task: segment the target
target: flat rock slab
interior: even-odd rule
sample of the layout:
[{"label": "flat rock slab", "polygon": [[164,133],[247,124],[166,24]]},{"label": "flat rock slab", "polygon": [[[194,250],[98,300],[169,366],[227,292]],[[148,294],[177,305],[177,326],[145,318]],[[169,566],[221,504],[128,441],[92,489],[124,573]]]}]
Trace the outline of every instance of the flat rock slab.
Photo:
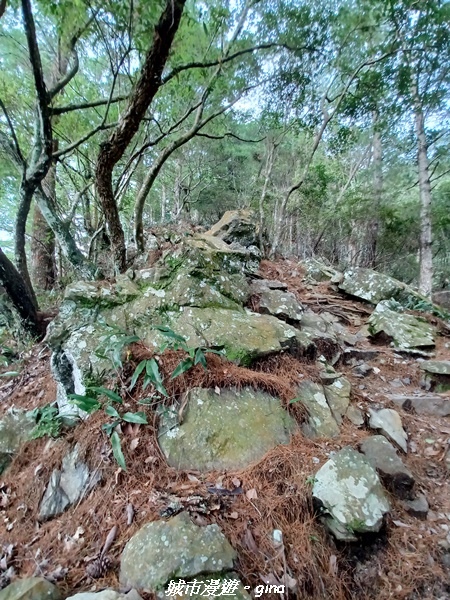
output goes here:
[{"label": "flat rock slab", "polygon": [[404,464],[393,445],[382,435],[376,435],[365,439],[361,444],[360,449],[370,463],[377,471],[381,477],[384,484],[398,497],[402,499],[411,499],[413,496],[413,489],[415,482],[413,475],[410,471]]},{"label": "flat rock slab", "polygon": [[294,322],[300,322],[301,320],[304,309],[298,301],[293,293],[279,290],[267,289],[260,293],[259,309],[262,314],[267,314],[275,316],[275,317]]},{"label": "flat rock slab", "polygon": [[379,302],[368,321],[368,325],[371,336],[376,337],[383,335],[392,340],[395,347],[402,351],[433,350],[435,343],[435,328],[430,325],[424,320],[420,319],[409,314],[396,312],[390,308],[389,301]]},{"label": "flat rock slab", "polygon": [[277,280],[256,279],[251,282],[250,287],[250,293],[253,295],[258,295],[262,293],[267,290],[274,290],[287,291],[287,284],[281,282]]},{"label": "flat rock slab", "polygon": [[344,274],[343,279],[339,286],[340,289],[348,294],[367,301],[373,304],[378,304],[379,302],[393,298],[397,300],[406,299],[412,296],[421,300],[425,299],[415,291],[415,290],[404,283],[389,276],[367,268],[359,267],[347,270]]},{"label": "flat rock slab", "polygon": [[450,415],[450,398],[438,395],[439,394],[428,394],[424,395],[387,395],[386,397],[393,402],[405,410],[409,412],[413,410],[418,414],[429,415],[441,417]]},{"label": "flat rock slab", "polygon": [[410,514],[420,519],[426,519],[429,511],[429,505],[427,500],[424,494],[419,494],[411,500],[407,500],[402,503],[403,508]]},{"label": "flat rock slab", "polygon": [[183,414],[183,421],[179,425],[179,416],[176,410],[169,411],[165,409],[161,412],[158,439],[162,450],[169,464],[177,469],[192,469],[204,472],[219,469],[241,469],[258,460],[268,451],[277,445],[289,443],[290,435],[296,428],[295,422],[281,406],[280,400],[260,391],[250,388],[221,390],[220,395],[209,389],[195,388],[189,392],[189,399]]},{"label": "flat rock slab", "polygon": [[343,275],[331,266],[324,263],[314,258],[308,258],[301,261],[300,264],[305,272],[305,279],[310,282],[319,283],[325,281],[329,281],[338,282],[342,279]]},{"label": "flat rock slab", "polygon": [[76,445],[62,460],[61,470],[55,469],[51,476],[40,505],[39,510],[39,520],[44,521],[54,517],[60,514],[69,506],[77,502],[87,494],[101,479],[101,472],[91,473],[87,465],[79,459],[79,449]]},{"label": "flat rock slab", "polygon": [[354,533],[377,532],[381,527],[385,513],[389,511],[390,507],[379,478],[375,470],[363,455],[349,447],[347,447],[338,452],[323,465],[316,474],[313,489],[313,496],[326,510],[342,532],[348,530],[350,539],[354,539]]},{"label": "flat rock slab", "polygon": [[306,437],[311,438],[325,437],[332,438],[338,436],[340,431],[338,423],[334,417],[325,395],[323,387],[310,381],[304,381],[298,386],[297,393],[297,401],[304,405],[308,413],[308,419],[302,426],[302,431]]},{"label": "flat rock slab", "polygon": [[407,450],[407,435],[403,428],[400,416],[394,409],[385,409],[377,410],[369,409],[369,413],[370,417],[369,422],[369,427],[373,429],[377,430],[403,450],[406,454]]},{"label": "flat rock slab", "polygon": [[41,577],[30,577],[32,578],[19,579],[0,591],[0,600],[59,600],[62,598],[62,594],[56,586],[45,579]]},{"label": "flat rock slab", "polygon": [[216,524],[200,527],[192,523],[188,514],[183,512],[167,521],[160,520],[144,525],[129,541],[122,552],[120,570],[120,581],[123,586],[131,586],[140,591],[153,592],[163,589],[170,580],[193,578],[197,575],[207,573],[221,573],[232,570],[236,553]]},{"label": "flat rock slab", "polygon": [[206,232],[206,235],[214,236],[228,243],[237,242],[245,247],[258,244],[259,240],[259,222],[254,212],[246,209],[234,210],[226,211],[221,218],[210,230]]}]

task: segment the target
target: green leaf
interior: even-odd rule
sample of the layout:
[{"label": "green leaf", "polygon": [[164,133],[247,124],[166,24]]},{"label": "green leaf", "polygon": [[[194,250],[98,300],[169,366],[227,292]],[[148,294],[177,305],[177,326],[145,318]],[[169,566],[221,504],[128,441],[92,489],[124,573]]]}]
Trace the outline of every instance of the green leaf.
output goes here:
[{"label": "green leaf", "polygon": [[108,406],[106,407],[105,408],[105,413],[109,416],[116,418],[120,418],[120,416],[117,410],[112,406]]},{"label": "green leaf", "polygon": [[186,344],[186,342],[185,338],[180,335],[175,333],[172,329],[166,326],[154,326],[154,329],[158,330],[160,332],[164,335],[181,343]]},{"label": "green leaf", "polygon": [[91,390],[99,394],[103,394],[104,395],[110,399],[115,402],[122,403],[122,398],[116,393],[111,390],[108,389],[103,387],[89,387],[88,390]]},{"label": "green leaf", "polygon": [[145,413],[141,411],[142,412],[131,413],[133,412],[127,412],[122,416],[123,420],[130,423],[147,424],[148,424],[147,418]]},{"label": "green leaf", "polygon": [[200,363],[204,368],[205,369],[207,368],[207,364],[206,359],[204,353],[201,348],[197,348],[195,354],[194,365],[196,365]]},{"label": "green leaf", "polygon": [[142,360],[138,365],[135,370],[133,375],[131,381],[129,388],[130,392],[134,387],[139,377],[146,366],[146,360]]},{"label": "green leaf", "polygon": [[101,406],[97,399],[90,397],[85,396],[76,394],[69,394],[70,403],[75,405],[82,410],[89,413],[92,413],[99,409]]},{"label": "green leaf", "polygon": [[188,358],[180,362],[173,372],[170,379],[174,379],[178,376],[184,373],[194,366],[194,361],[190,358]]},{"label": "green leaf", "polygon": [[156,390],[168,398],[168,394],[164,387],[162,382],[162,378],[160,373],[158,364],[154,358],[146,361],[146,370],[147,376],[153,384]]},{"label": "green leaf", "polygon": [[113,454],[119,466],[125,471],[127,470],[124,456],[122,451],[120,438],[117,432],[113,432],[110,438],[113,452]]},{"label": "green leaf", "polygon": [[7,371],[9,372],[5,372],[1,374],[0,373],[0,377],[15,377],[19,375],[21,373],[18,371]]},{"label": "green leaf", "polygon": [[121,419],[117,419],[113,422],[102,425],[102,429],[106,431],[106,433],[110,436],[113,430],[121,423]]}]

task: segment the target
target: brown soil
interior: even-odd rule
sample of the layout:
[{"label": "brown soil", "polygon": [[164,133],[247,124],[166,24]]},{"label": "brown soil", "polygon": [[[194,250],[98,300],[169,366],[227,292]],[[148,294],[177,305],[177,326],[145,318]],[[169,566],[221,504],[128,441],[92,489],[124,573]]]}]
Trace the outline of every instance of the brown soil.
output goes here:
[{"label": "brown soil", "polygon": [[[179,499],[198,524],[217,523],[239,553],[236,569],[245,585],[253,587],[264,582],[297,581],[290,597],[334,600],[363,599],[442,599],[450,597],[450,574],[442,562],[442,544],[450,529],[450,497],[444,457],[450,442],[450,419],[420,416],[401,411],[412,449],[403,459],[416,476],[417,489],[426,493],[430,506],[429,518],[423,521],[409,515],[395,498],[391,498],[393,508],[382,533],[356,544],[336,544],[323,528],[313,507],[310,480],[332,452],[350,444],[354,448],[371,432],[365,427],[358,429],[345,420],[339,439],[309,440],[297,433],[288,445],[274,448],[261,461],[240,472],[214,473],[178,472],[166,465],[156,439],[157,418],[151,407],[137,404],[147,393],[138,384],[131,395],[125,391],[137,363],[154,355],[142,345],[134,345],[122,374],[121,392],[128,410],[145,410],[150,426],[128,425],[122,428],[122,444],[128,472],[121,471],[113,458],[109,440],[100,427],[109,419],[100,411],[57,440],[39,439],[26,444],[0,482],[0,544],[14,546],[13,558],[7,560],[19,576],[42,575],[57,579],[63,591],[99,590],[109,586],[119,589],[118,563],[123,546],[144,523],[157,519],[174,498]],[[198,366],[171,382],[168,377],[183,356],[182,351],[168,351],[157,358],[172,403],[182,403],[186,391],[199,385],[223,388],[250,385],[277,395],[300,424],[306,415],[298,403],[291,404],[299,379],[318,380],[318,366],[285,354],[261,360],[250,369],[238,367],[213,354],[207,355],[208,370]],[[369,407],[390,406],[385,394],[411,392],[420,388],[419,362],[410,356],[399,355],[390,346],[376,346],[379,355],[367,364],[380,370],[360,379],[349,365],[335,366],[352,382],[352,402],[366,413]],[[52,470],[59,467],[62,456],[77,441],[88,464],[102,474],[102,482],[81,502],[50,522],[37,522],[38,506]],[[318,312],[334,312],[353,334],[363,326],[371,312],[371,306],[343,296],[327,284],[305,285],[300,268],[293,261],[262,262],[261,275],[285,281],[303,304]],[[28,409],[55,401],[55,386],[49,370],[49,351],[37,345],[24,361],[21,375],[0,385],[0,412],[13,405]],[[99,555],[107,535],[116,524],[119,529],[109,554],[114,566],[101,579],[91,580],[85,568]],[[450,360],[449,337],[438,338],[436,358]],[[276,548],[273,543],[273,529],[283,531],[284,548]],[[231,496],[216,491],[222,487],[231,490],[241,486],[244,493]],[[367,340],[357,346],[374,348]]]}]

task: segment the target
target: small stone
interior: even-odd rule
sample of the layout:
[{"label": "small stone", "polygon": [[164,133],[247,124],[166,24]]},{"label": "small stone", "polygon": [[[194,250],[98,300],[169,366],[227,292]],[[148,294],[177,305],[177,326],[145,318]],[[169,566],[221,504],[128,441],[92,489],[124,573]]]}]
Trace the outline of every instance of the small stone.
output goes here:
[{"label": "small stone", "polygon": [[408,412],[413,411],[421,415],[430,415],[439,417],[450,415],[450,398],[430,393],[431,394],[419,395],[387,395],[387,398]]},{"label": "small stone", "polygon": [[400,416],[394,409],[382,409],[377,411],[369,408],[370,419],[369,422],[369,426],[373,429],[379,430],[384,435],[391,441],[401,448],[406,453],[407,451],[407,435],[403,428]]},{"label": "small stone", "polygon": [[337,437],[339,434],[339,427],[328,404],[325,396],[323,387],[308,380],[300,383],[297,390],[297,398],[306,408],[308,412],[308,416],[307,420],[302,426],[302,430],[305,436],[313,439],[319,437]]},{"label": "small stone", "polygon": [[365,421],[363,412],[358,408],[356,406],[350,405],[347,410],[346,415],[346,416],[355,426],[359,427],[363,426]]},{"label": "small stone", "polygon": [[340,377],[328,385],[324,385],[324,390],[325,396],[332,413],[338,424],[341,424],[342,418],[346,413],[350,401],[351,385],[349,381],[344,377]]},{"label": "small stone", "polygon": [[376,435],[365,439],[361,444],[360,449],[370,463],[377,471],[380,475],[384,484],[398,497],[404,499],[408,499],[412,497],[412,492],[415,482],[413,475],[405,465],[390,442],[384,436]]},{"label": "small stone", "polygon": [[358,377],[365,377],[371,374],[373,370],[370,366],[364,363],[361,364],[356,366],[352,369],[353,374]]},{"label": "small stone", "polygon": [[426,519],[429,511],[429,505],[427,500],[424,494],[418,494],[414,499],[405,501],[401,504],[407,512],[412,515],[420,519]]}]

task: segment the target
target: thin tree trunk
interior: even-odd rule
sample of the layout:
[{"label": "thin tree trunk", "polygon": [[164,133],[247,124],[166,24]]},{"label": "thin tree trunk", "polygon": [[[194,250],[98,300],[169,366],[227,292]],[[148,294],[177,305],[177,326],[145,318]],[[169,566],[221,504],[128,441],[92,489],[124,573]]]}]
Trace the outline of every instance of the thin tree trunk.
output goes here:
[{"label": "thin tree trunk", "polygon": [[118,208],[114,195],[112,181],[112,173],[115,166],[122,157],[132,139],[139,129],[141,122],[153,99],[161,85],[162,72],[166,63],[172,43],[180,22],[186,0],[167,0],[164,10],[155,29],[152,45],[147,53],[141,73],[126,110],[110,137],[101,146],[96,168],[96,187],[108,227],[112,245],[115,265],[118,270],[123,271],[126,263],[125,239]]},{"label": "thin tree trunk", "polygon": [[275,151],[276,145],[272,141],[269,145],[268,151],[266,159],[264,183],[259,200],[259,225],[260,229],[259,234],[259,244],[261,252],[264,254],[264,229],[265,225],[264,212],[264,204],[266,199],[268,187],[270,180],[275,160]]},{"label": "thin tree trunk", "polygon": [[379,220],[378,216],[382,201],[383,184],[382,161],[382,144],[380,132],[378,128],[378,114],[376,110],[373,115],[373,124],[374,128],[373,135],[373,166],[374,170],[373,181],[373,196],[374,200],[372,209],[373,215],[368,224],[367,247],[367,254],[366,263],[369,268],[374,268],[376,264],[379,229]]},{"label": "thin tree trunk", "polygon": [[420,262],[419,289],[420,293],[431,299],[433,270],[432,255],[431,194],[431,189],[428,154],[427,152],[428,148],[425,130],[425,120],[421,102],[417,92],[417,88],[414,88],[414,98],[415,124],[417,143],[417,153],[419,180],[420,202]]},{"label": "thin tree trunk", "polygon": [[3,252],[0,247],[0,282],[17,311],[25,328],[34,336],[42,337],[43,333],[43,326],[39,319],[35,303],[30,291],[29,287],[16,268]]}]

